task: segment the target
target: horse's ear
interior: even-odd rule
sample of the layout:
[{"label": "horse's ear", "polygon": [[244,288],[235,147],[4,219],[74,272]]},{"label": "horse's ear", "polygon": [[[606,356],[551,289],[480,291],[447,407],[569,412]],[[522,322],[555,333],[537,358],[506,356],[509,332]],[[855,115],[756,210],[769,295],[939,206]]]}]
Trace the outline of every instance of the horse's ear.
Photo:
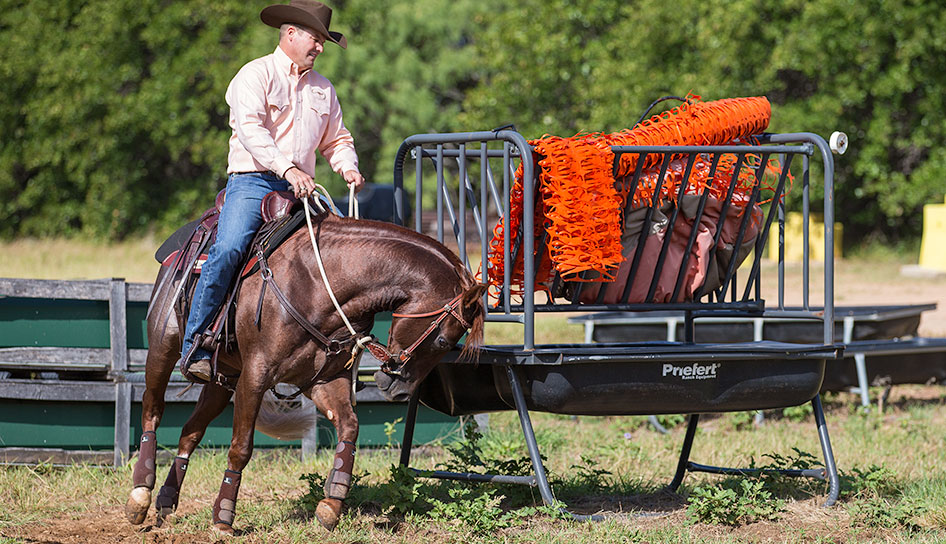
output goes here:
[{"label": "horse's ear", "polygon": [[478,283],[467,289],[463,294],[462,301],[462,305],[464,308],[468,308],[476,303],[483,295],[486,291],[488,286],[482,283]]}]

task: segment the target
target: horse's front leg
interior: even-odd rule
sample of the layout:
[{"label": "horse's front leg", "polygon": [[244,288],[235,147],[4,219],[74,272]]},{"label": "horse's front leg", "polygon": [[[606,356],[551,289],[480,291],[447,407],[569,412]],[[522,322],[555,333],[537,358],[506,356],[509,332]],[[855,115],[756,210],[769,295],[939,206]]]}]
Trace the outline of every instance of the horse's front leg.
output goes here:
[{"label": "horse's front leg", "polygon": [[150,507],[152,491],[155,484],[156,460],[157,447],[156,432],[161,420],[165,406],[164,396],[175,362],[175,350],[169,345],[173,342],[166,341],[154,346],[148,352],[146,364],[146,388],[142,398],[142,434],[139,445],[138,458],[133,470],[133,487],[125,507],[125,514],[128,521],[135,525],[143,523]]},{"label": "horse's front leg", "polygon": [[190,456],[196,448],[204,435],[208,426],[226,407],[229,402],[232,393],[223,387],[215,384],[206,384],[199,395],[198,401],[193,413],[183,427],[178,446],[177,456],[170,467],[168,475],[155,501],[158,526],[162,524],[165,518],[174,512],[177,508],[181,488],[185,475]]},{"label": "horse's front leg", "polygon": [[[234,401],[234,412],[231,443],[228,459],[228,468],[225,472],[213,509],[213,524],[216,529],[227,534],[233,534],[232,527],[236,511],[236,503],[241,481],[242,472],[252,456],[255,423],[266,386],[261,384],[261,378],[244,373],[237,386]],[[248,365],[243,367],[252,369],[253,365]]]},{"label": "horse's front leg", "polygon": [[351,376],[344,376],[331,381],[321,386],[316,386],[310,395],[317,407],[331,422],[337,430],[338,442],[333,464],[325,483],[325,498],[320,501],[316,509],[316,518],[330,532],[337,526],[340,517],[343,501],[347,498],[351,484],[354,463],[355,449],[359,428],[358,421],[351,403]]}]

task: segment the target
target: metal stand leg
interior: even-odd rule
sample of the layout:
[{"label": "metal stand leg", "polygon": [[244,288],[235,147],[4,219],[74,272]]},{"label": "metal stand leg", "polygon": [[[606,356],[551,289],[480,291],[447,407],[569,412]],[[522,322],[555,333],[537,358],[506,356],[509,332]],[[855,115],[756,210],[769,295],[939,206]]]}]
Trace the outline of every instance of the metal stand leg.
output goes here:
[{"label": "metal stand leg", "polygon": [[653,427],[653,429],[661,434],[669,434],[669,431],[662,425],[660,423],[656,416],[652,415],[648,416],[648,420],[649,424]]},{"label": "metal stand leg", "polygon": [[[546,505],[554,505],[556,501],[548,482],[546,474],[539,452],[537,443],[524,397],[516,371],[512,366],[507,366],[506,369],[527,447],[533,467],[540,493]],[[563,508],[559,508],[561,512],[579,521],[597,521],[604,520],[603,516],[597,515],[576,515]]]},{"label": "metal stand leg", "polygon": [[672,482],[668,485],[668,489],[673,492],[676,492],[682,482],[687,470],[689,462],[689,458],[699,420],[699,414],[689,414],[688,424],[676,472]]},{"label": "metal stand leg", "polygon": [[838,474],[829,438],[820,396],[816,396],[811,400],[812,404],[825,463],[825,468],[797,469],[773,469],[717,467],[688,461],[698,421],[698,414],[691,414],[675,477],[668,487],[670,491],[676,491],[687,471],[694,472],[703,472],[722,475],[745,476],[764,474],[779,474],[785,476],[814,478],[823,480],[827,479],[829,483],[829,494],[823,506],[832,506],[838,498],[840,487]]},{"label": "metal stand leg", "polygon": [[529,454],[531,459],[540,493],[546,505],[551,505],[555,503],[555,499],[547,480],[545,470],[540,457],[534,432],[516,372],[510,365],[506,367],[514,399]]},{"label": "metal stand leg", "polygon": [[839,477],[830,441],[825,419],[820,395],[816,395],[811,401],[818,431],[820,441],[825,462],[825,468],[826,476],[829,482],[829,494],[823,506],[827,507],[834,505],[839,495],[840,488]]},{"label": "metal stand leg", "polygon": [[870,406],[869,387],[866,368],[866,358],[864,353],[855,353],[854,358],[858,382],[858,388],[861,398],[861,405],[865,410],[869,410]]},{"label": "metal stand leg", "polygon": [[405,422],[405,428],[401,448],[400,465],[405,467],[409,466],[410,458],[419,400],[419,392],[417,391],[410,397]]}]

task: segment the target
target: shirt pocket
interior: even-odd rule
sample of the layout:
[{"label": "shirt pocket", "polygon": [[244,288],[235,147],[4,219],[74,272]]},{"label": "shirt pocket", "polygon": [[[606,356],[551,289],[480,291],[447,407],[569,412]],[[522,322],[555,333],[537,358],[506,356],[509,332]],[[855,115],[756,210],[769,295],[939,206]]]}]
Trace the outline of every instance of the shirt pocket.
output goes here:
[{"label": "shirt pocket", "polygon": [[317,116],[327,116],[330,111],[330,106],[328,92],[322,88],[312,87],[306,91],[304,96],[310,110]]},{"label": "shirt pocket", "polygon": [[275,122],[286,113],[289,105],[289,98],[285,93],[279,92],[271,92],[267,94],[267,113],[271,121]]}]

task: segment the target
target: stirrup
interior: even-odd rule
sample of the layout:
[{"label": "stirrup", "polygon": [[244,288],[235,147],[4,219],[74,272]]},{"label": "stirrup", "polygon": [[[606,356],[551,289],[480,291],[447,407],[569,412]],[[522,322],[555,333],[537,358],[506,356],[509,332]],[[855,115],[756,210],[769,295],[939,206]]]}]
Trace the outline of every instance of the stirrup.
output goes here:
[{"label": "stirrup", "polygon": [[213,372],[211,359],[207,358],[192,359],[197,351],[201,346],[203,338],[199,335],[194,341],[190,349],[182,357],[179,362],[180,370],[181,374],[189,381],[196,384],[206,384],[210,382]]},{"label": "stirrup", "polygon": [[185,378],[194,383],[201,384],[206,384],[210,382],[213,373],[210,359],[197,359],[188,362],[182,372]]}]

